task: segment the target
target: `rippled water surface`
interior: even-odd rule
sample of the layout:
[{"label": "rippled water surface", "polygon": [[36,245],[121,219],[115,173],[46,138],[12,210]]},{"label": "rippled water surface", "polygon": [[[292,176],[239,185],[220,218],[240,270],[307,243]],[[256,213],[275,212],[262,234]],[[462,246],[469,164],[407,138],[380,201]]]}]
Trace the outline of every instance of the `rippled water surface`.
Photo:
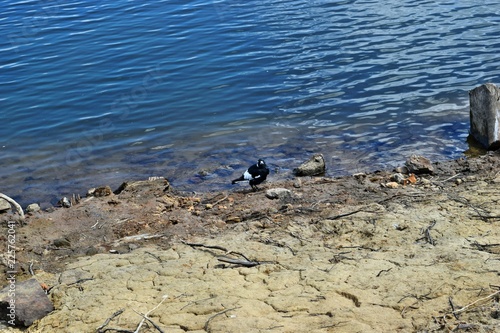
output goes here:
[{"label": "rippled water surface", "polygon": [[327,160],[329,174],[333,176],[402,164],[413,152],[437,160],[461,157],[468,148],[466,141],[469,127],[468,90],[486,82],[497,82],[500,65],[500,3],[491,0],[480,4],[476,1],[316,1],[312,0],[180,1],[27,1],[2,1],[0,45],[0,190],[25,204],[36,201],[48,205],[65,195],[84,193],[89,187],[108,184],[115,187],[125,180],[165,175],[178,188],[190,190],[226,189],[233,176],[261,156],[279,173],[270,176],[278,178],[315,152],[322,152]]}]

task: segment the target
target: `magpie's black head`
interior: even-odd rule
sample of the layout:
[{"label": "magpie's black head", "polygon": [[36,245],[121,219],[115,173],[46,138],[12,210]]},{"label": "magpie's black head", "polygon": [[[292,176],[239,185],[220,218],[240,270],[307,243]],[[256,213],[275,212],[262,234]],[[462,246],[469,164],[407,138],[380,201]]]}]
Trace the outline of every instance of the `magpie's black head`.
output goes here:
[{"label": "magpie's black head", "polygon": [[265,167],[266,165],[265,161],[261,159],[259,159],[257,165],[259,167]]}]

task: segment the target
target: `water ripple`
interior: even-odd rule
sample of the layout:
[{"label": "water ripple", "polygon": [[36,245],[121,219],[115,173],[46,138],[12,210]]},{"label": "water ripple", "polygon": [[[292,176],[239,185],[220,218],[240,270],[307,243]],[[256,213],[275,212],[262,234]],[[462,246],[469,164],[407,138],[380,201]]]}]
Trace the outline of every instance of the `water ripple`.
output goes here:
[{"label": "water ripple", "polygon": [[[166,0],[151,2],[122,1],[102,2],[96,0],[42,3],[29,0],[7,2],[0,14],[0,26],[5,33],[0,39],[0,121],[4,124],[0,138],[0,176],[3,190],[22,201],[46,193],[84,191],[86,187],[122,181],[125,177],[168,176],[178,187],[201,186],[225,188],[224,181],[192,179],[195,170],[228,165],[246,164],[258,156],[265,157],[283,170],[304,158],[304,154],[322,151],[329,162],[331,175],[401,163],[410,152],[424,154],[433,159],[460,157],[467,148],[468,120],[468,91],[481,83],[498,80],[500,44],[497,37],[500,20],[500,4],[490,0],[481,4],[468,0],[459,3],[427,1],[324,1],[286,0],[246,1]],[[55,197],[39,199],[53,202]]]}]

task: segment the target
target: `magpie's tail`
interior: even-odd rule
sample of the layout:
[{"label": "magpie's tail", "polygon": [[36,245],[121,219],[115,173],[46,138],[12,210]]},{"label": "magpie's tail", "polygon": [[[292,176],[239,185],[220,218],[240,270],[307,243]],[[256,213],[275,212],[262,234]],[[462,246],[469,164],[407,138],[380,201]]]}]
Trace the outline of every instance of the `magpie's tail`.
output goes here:
[{"label": "magpie's tail", "polygon": [[240,181],[244,181],[245,180],[243,176],[240,177],[236,179],[232,180],[232,184],[235,184]]}]

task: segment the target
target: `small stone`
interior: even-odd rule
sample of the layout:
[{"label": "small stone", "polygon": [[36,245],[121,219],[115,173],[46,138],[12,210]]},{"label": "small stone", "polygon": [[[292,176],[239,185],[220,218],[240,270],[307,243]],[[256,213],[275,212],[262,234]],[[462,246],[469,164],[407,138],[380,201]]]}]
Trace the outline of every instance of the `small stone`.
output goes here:
[{"label": "small stone", "polygon": [[395,189],[399,187],[399,184],[396,182],[389,182],[385,184],[385,187],[393,189]]},{"label": "small stone", "polygon": [[300,188],[302,186],[300,178],[298,178],[293,182],[293,186],[296,188]]},{"label": "small stone", "polygon": [[422,156],[415,155],[411,155],[409,159],[407,160],[405,164],[408,169],[408,172],[418,174],[431,174],[434,172],[434,168],[431,163],[430,160]]},{"label": "small stone", "polygon": [[237,216],[230,216],[226,219],[226,223],[229,224],[237,223],[241,222],[241,218]]},{"label": "small stone", "polygon": [[401,173],[397,173],[391,176],[391,180],[400,184],[403,184],[405,182],[405,178]]},{"label": "small stone", "polygon": [[85,252],[86,255],[88,256],[92,256],[98,253],[99,252],[97,248],[93,246],[90,246]]},{"label": "small stone", "polygon": [[462,184],[463,182],[463,180],[459,178],[455,180],[455,184],[458,185]]},{"label": "small stone", "polygon": [[61,206],[65,208],[67,208],[71,207],[71,201],[66,197],[64,197],[57,203]]},{"label": "small stone", "polygon": [[[93,192],[90,194],[93,195],[95,197],[105,197],[114,193],[111,191],[111,187],[107,186],[101,186],[96,188],[95,188]],[[91,191],[87,192],[88,193]]]},{"label": "small stone", "polygon": [[213,205],[211,204],[206,204],[205,207],[208,211],[209,210],[213,208]]},{"label": "small stone", "polygon": [[34,213],[40,211],[41,208],[40,207],[37,203],[33,203],[33,204],[28,205],[26,209],[26,212],[29,213]]},{"label": "small stone", "polygon": [[270,199],[283,199],[287,198],[291,196],[291,191],[287,189],[283,188],[274,188],[266,191],[266,197]]},{"label": "small stone", "polygon": [[0,199],[0,212],[10,210],[11,208],[11,206],[9,202],[1,198]]},{"label": "small stone", "polygon": [[65,238],[58,238],[53,241],[53,245],[59,248],[66,247],[68,248],[71,247],[71,244],[69,239]]},{"label": "small stone", "polygon": [[406,166],[402,166],[400,167],[396,167],[394,170],[395,172],[403,174],[408,174],[409,172],[407,167]]},{"label": "small stone", "polygon": [[359,172],[361,173],[357,173],[353,174],[353,177],[356,179],[361,179],[366,178],[367,174],[363,172]]},{"label": "small stone", "polygon": [[325,174],[326,166],[324,158],[322,154],[316,154],[309,161],[302,163],[298,168],[294,169],[294,174],[297,176],[313,176]]},{"label": "small stone", "polygon": [[[39,282],[35,278],[20,282],[14,281],[15,285],[11,283],[0,292],[0,316],[10,324],[22,327],[28,327],[36,321],[44,317],[54,310],[54,306],[42,288]],[[15,309],[13,314],[10,308],[11,308],[11,300],[14,300]],[[15,292],[15,298],[11,297],[13,289]]]}]

